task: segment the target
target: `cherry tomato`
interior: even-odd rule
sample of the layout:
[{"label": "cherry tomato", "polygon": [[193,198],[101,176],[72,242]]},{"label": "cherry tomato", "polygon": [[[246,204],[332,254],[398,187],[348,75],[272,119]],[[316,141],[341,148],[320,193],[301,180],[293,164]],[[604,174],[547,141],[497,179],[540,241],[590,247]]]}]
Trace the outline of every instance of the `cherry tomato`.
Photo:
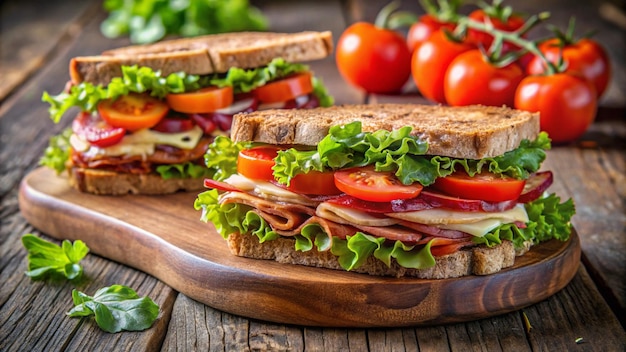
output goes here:
[{"label": "cherry tomato", "polygon": [[216,87],[206,87],[192,92],[172,94],[168,94],[166,97],[167,104],[175,111],[186,113],[206,113],[215,111],[227,107],[233,103],[233,87],[227,87],[220,88]]},{"label": "cherry tomato", "polygon": [[392,30],[379,28],[369,23],[359,22],[350,26],[343,32],[338,41],[336,51],[336,63],[341,76],[352,85],[359,87],[370,93],[395,93],[400,91],[410,76],[411,54],[404,38],[398,33]]},{"label": "cherry tomato", "polygon": [[437,30],[444,28],[453,31],[455,27],[455,24],[442,22],[438,20],[432,15],[427,14],[420,16],[419,21],[411,25],[407,34],[407,44],[411,53],[412,53]]},{"label": "cherry tomato", "polygon": [[594,120],[597,107],[597,97],[594,85],[583,77],[572,74],[560,73],[546,76],[528,76],[521,81],[516,91],[514,107],[521,110],[540,113],[540,128],[548,133],[553,142],[561,143],[575,140],[583,134]]},{"label": "cherry tomato", "polygon": [[376,172],[373,167],[363,167],[344,170],[335,172],[335,184],[338,189],[349,195],[359,199],[376,202],[388,202],[393,200],[414,198],[418,196],[423,188],[420,184],[403,185],[392,172]]},{"label": "cherry tomato", "polygon": [[[522,17],[514,14],[504,15],[501,10],[504,7],[496,7],[494,11],[491,15],[487,13],[493,10],[478,9],[471,12],[469,18],[479,22],[487,23],[491,23],[495,29],[510,32],[514,31],[520,28],[524,25],[525,21]],[[488,50],[494,39],[492,35],[485,32],[472,29],[468,29],[467,41],[477,46],[481,46]],[[510,50],[514,49],[514,45],[510,43],[505,43],[504,51]]]},{"label": "cherry tomato", "polygon": [[237,172],[241,175],[251,179],[258,180],[270,181],[274,180],[273,172],[272,168],[275,164],[274,159],[280,149],[276,146],[260,146],[242,150],[239,153],[237,163]]},{"label": "cherry tomato", "polygon": [[295,99],[296,97],[309,94],[313,91],[313,86],[311,80],[311,72],[303,72],[275,81],[271,82],[255,89],[253,92],[254,96],[262,103],[270,103],[283,102]]},{"label": "cherry tomato", "polygon": [[524,188],[525,180],[521,180],[508,177],[500,176],[487,172],[480,173],[471,177],[463,171],[458,171],[450,175],[437,179],[433,187],[451,195],[466,199],[474,199],[495,202],[500,202],[508,200],[514,200],[518,198]]},{"label": "cherry tomato", "polygon": [[108,147],[116,144],[120,142],[126,133],[125,129],[117,127],[113,127],[108,124],[97,115],[84,112],[82,112],[77,115],[72,124],[72,129],[74,133],[84,140],[95,146],[102,148]]},{"label": "cherry tomato", "polygon": [[431,100],[442,104],[446,103],[444,92],[444,77],[449,65],[458,55],[474,48],[468,43],[459,43],[449,40],[443,31],[439,30],[432,35],[429,39],[422,43],[419,47],[413,54],[411,68],[412,76],[415,83],[423,96]]},{"label": "cherry tomato", "polygon": [[[565,73],[576,72],[594,83],[598,97],[602,96],[608,85],[611,72],[611,67],[608,55],[602,46],[596,42],[590,39],[582,39],[573,43],[565,45],[562,50],[562,55],[566,68]],[[550,62],[557,64],[561,55],[561,50],[558,39],[552,39],[545,42],[540,45],[540,50]],[[527,70],[528,74],[532,75],[543,74],[546,70],[544,61],[539,57],[534,57],[528,65]]]},{"label": "cherry tomato", "polygon": [[192,129],[195,125],[194,121],[189,118],[181,116],[166,116],[157,123],[152,129],[159,132],[170,133],[177,133],[187,131]]},{"label": "cherry tomato", "polygon": [[109,124],[114,127],[119,127],[131,131],[136,131],[140,129],[153,127],[167,114],[169,107],[163,102],[146,94],[130,93],[127,95],[121,96],[116,99],[109,99],[101,101],[97,107],[100,116]]},{"label": "cherry tomato", "polygon": [[331,171],[323,172],[315,171],[311,171],[305,174],[298,174],[290,181],[290,185],[285,188],[297,193],[313,195],[334,195],[342,193],[336,186],[334,176],[335,172]]},{"label": "cherry tomato", "polygon": [[446,102],[453,106],[460,106],[478,104],[493,106],[499,106],[506,105],[512,108],[517,86],[524,76],[522,70],[515,62],[503,67],[496,67],[488,61],[480,50],[474,49],[461,54],[452,61],[447,70],[444,79],[444,94]]}]

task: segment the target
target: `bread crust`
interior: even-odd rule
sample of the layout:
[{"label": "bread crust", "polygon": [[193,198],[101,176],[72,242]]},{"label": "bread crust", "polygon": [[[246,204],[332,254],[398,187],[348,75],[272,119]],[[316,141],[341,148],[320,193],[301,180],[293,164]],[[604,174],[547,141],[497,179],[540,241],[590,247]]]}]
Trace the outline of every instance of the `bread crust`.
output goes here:
[{"label": "bread crust", "polygon": [[101,55],[76,57],[70,61],[70,75],[73,83],[87,82],[106,86],[112,78],[121,76],[121,65],[141,65],[160,71],[165,75],[181,71],[191,74],[202,75],[227,72],[231,67],[246,68],[254,68],[264,66],[275,58],[281,57],[289,62],[301,62],[321,59],[327,57],[333,50],[332,34],[328,31],[322,32],[307,31],[296,33],[245,32],[219,34],[163,41],[155,44],[135,45],[105,51]]},{"label": "bread crust", "polygon": [[450,107],[434,105],[399,104],[368,104],[366,105],[344,105],[322,108],[299,110],[268,110],[235,115],[231,131],[231,138],[235,141],[252,141],[275,144],[294,144],[315,146],[327,135],[331,126],[342,125],[358,120],[362,122],[363,131],[372,132],[381,129],[392,130],[407,126],[413,127],[412,134],[422,138],[429,143],[428,154],[461,158],[478,159],[497,156],[514,149],[525,139],[534,140],[539,132],[539,114],[503,107],[483,106],[479,105],[460,107]]},{"label": "bread crust", "polygon": [[69,169],[69,183],[79,191],[99,195],[115,195],[138,194],[153,195],[174,193],[180,191],[196,191],[204,188],[202,178],[183,178],[163,179],[159,174],[139,174],[121,173],[105,170],[89,169],[73,167]]},{"label": "bread crust", "polygon": [[[436,263],[434,267],[423,269],[403,268],[393,258],[389,267],[381,261],[372,256],[361,266],[351,271],[370,275],[398,277],[411,277],[423,279],[440,279],[460,277],[470,275],[490,275],[513,265],[515,258],[515,252],[513,244],[509,241],[503,241],[500,245],[490,248],[481,245],[458,251],[451,254],[435,257]],[[330,251],[320,252],[315,249],[305,252],[295,250],[295,238],[281,237],[275,240],[260,243],[255,235],[234,233],[229,235],[227,240],[229,248],[232,254],[243,257],[256,259],[271,260],[287,264],[293,264],[339,270],[344,270],[339,264],[338,260]]]}]

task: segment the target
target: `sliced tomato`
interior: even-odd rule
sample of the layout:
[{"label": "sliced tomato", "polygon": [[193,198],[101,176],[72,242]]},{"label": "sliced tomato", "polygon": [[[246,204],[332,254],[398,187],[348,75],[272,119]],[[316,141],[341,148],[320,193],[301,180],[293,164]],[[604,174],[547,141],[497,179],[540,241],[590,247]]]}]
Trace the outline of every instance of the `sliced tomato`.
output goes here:
[{"label": "sliced tomato", "polygon": [[267,145],[269,146],[260,146],[242,150],[239,153],[237,163],[237,172],[241,175],[251,179],[258,180],[270,181],[274,180],[273,172],[272,168],[275,164],[274,159],[280,149],[275,146]]},{"label": "sliced tomato", "polygon": [[462,248],[468,245],[470,243],[464,242],[460,242],[462,243],[455,243],[442,245],[438,245],[432,244],[430,250],[432,255],[435,256],[441,256],[454,253],[461,249]]},{"label": "sliced tomato", "polygon": [[195,125],[194,121],[187,117],[183,116],[167,116],[159,121],[152,129],[159,132],[170,133],[175,133],[184,132],[192,129]]},{"label": "sliced tomato", "polygon": [[286,188],[296,193],[312,195],[334,195],[342,193],[335,185],[334,171],[321,172],[319,171],[310,171],[305,174],[298,174],[290,181],[290,185]]},{"label": "sliced tomato", "polygon": [[126,133],[125,129],[109,125],[97,115],[84,112],[82,112],[77,115],[72,124],[72,129],[74,133],[84,140],[95,146],[102,148],[108,147],[116,144],[120,142]]},{"label": "sliced tomato", "polygon": [[167,104],[175,111],[186,113],[206,113],[211,112],[228,107],[232,104],[234,99],[232,87],[225,87],[221,88],[217,87],[206,87],[192,92],[172,94],[168,94],[166,97]]},{"label": "sliced tomato", "polygon": [[500,202],[508,200],[517,200],[524,188],[525,181],[503,176],[499,176],[488,172],[484,172],[471,177],[463,171],[458,171],[450,175],[442,178],[438,178],[435,182],[434,187],[447,194],[466,199],[474,199],[495,202]]},{"label": "sliced tomato", "polygon": [[262,103],[270,103],[283,102],[295,99],[297,97],[313,92],[313,86],[311,80],[311,72],[308,71],[296,74],[269,83],[257,88],[253,92],[254,96]]},{"label": "sliced tomato", "polygon": [[114,127],[119,127],[131,131],[136,131],[140,129],[153,127],[167,114],[169,107],[163,102],[146,94],[130,93],[127,95],[121,96],[116,99],[108,99],[103,101],[98,104],[97,108],[100,115],[107,123]]},{"label": "sliced tomato", "polygon": [[414,198],[418,196],[423,188],[420,184],[403,185],[392,172],[376,172],[372,166],[367,167],[348,169],[335,172],[335,184],[337,188],[347,194],[359,199],[376,202],[388,202],[393,200]]}]

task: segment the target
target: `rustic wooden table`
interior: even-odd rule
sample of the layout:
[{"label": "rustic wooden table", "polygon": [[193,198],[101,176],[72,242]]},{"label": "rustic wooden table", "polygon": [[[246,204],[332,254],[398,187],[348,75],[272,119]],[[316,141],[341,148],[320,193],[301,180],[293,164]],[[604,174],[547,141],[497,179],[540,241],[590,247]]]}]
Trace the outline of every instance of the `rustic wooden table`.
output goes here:
[{"label": "rustic wooden table", "polygon": [[[161,307],[160,316],[151,329],[142,332],[104,333],[93,321],[68,318],[65,314],[71,307],[72,283],[34,282],[25,276],[26,254],[19,238],[26,233],[34,233],[46,238],[25,221],[19,210],[17,198],[20,180],[35,168],[49,137],[67,126],[69,119],[55,125],[49,120],[46,105],[40,102],[42,91],[59,92],[68,79],[67,64],[72,56],[95,54],[106,49],[128,44],[126,39],[108,40],[99,33],[99,25],[105,17],[100,1],[65,1],[24,0],[1,2],[0,7],[0,138],[1,142],[0,161],[1,226],[0,235],[0,351],[69,350],[200,350],[223,351],[268,350],[388,351],[392,350],[581,351],[624,351],[626,347],[626,148],[626,26],[623,19],[624,0],[609,3],[587,0],[549,0],[509,1],[516,9],[530,13],[550,10],[553,23],[564,28],[570,16],[577,16],[580,31],[598,29],[596,37],[609,51],[613,65],[612,84],[601,101],[596,122],[579,142],[550,150],[544,167],[555,172],[554,191],[563,197],[572,197],[578,207],[573,223],[579,234],[583,253],[577,274],[568,286],[547,300],[512,313],[478,321],[440,326],[378,329],[362,329],[289,326],[248,319],[219,311],[194,301],[147,274],[92,254],[88,255],[82,264],[89,269],[89,278],[80,288],[86,293],[116,283],[123,283],[154,299]],[[254,1],[269,18],[273,31],[331,30],[336,40],[347,25],[361,19],[372,20],[385,1],[319,1]],[[425,102],[413,89],[401,96],[366,96],[340,79],[332,57],[310,65],[321,76],[339,103],[376,102]],[[405,1],[404,8],[420,11],[416,1]]]}]

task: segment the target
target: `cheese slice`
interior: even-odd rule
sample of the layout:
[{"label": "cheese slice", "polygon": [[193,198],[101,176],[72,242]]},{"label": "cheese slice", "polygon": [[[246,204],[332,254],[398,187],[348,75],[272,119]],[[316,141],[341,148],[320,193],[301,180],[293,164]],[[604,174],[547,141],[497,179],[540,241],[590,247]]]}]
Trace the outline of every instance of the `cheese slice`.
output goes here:
[{"label": "cheese slice", "polygon": [[269,182],[256,180],[252,180],[238,174],[233,174],[223,181],[224,182],[246,192],[252,192],[264,199],[270,199],[277,202],[294,203],[304,205],[313,205],[318,203],[310,200],[310,199],[299,194],[277,186]]},{"label": "cheese slice", "polygon": [[352,224],[368,226],[390,226],[398,223],[398,220],[387,217],[374,216],[365,212],[346,207],[324,202],[319,205],[316,209],[316,215],[322,218],[332,221],[344,224]]},{"label": "cheese slice", "polygon": [[423,210],[410,212],[392,213],[387,213],[388,216],[417,223],[432,225],[464,224],[478,222],[487,219],[498,219],[510,222],[517,221],[528,222],[528,217],[522,204],[518,204],[512,209],[501,212],[474,212],[460,211],[440,208]]},{"label": "cheese slice", "polygon": [[204,134],[202,130],[199,126],[195,126],[187,131],[176,133],[163,133],[148,129],[143,129],[124,136],[120,142],[109,147],[102,148],[91,145],[74,134],[70,138],[70,143],[75,150],[83,152],[88,156],[109,156],[132,155],[149,155],[154,153],[156,145],[168,145],[183,149],[194,149]]}]

